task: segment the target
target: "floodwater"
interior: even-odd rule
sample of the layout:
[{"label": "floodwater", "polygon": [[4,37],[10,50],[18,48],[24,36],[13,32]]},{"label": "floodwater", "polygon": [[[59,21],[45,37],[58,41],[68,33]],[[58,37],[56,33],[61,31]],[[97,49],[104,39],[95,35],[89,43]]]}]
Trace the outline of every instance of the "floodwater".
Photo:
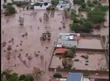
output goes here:
[{"label": "floodwater", "polygon": [[[48,81],[50,75],[51,76],[52,76],[50,72],[48,72],[48,65],[50,62],[51,54],[54,44],[56,40],[56,38],[59,32],[70,32],[69,28],[70,20],[66,20],[65,23],[65,28],[62,27],[63,26],[61,22],[62,22],[62,14],[64,14],[63,11],[55,11],[54,17],[49,16],[49,21],[44,21],[43,16],[43,14],[47,11],[43,10],[33,10],[35,11],[29,10],[24,10],[19,8],[19,10],[17,7],[17,14],[9,17],[4,17],[6,16],[2,15],[1,20],[2,20],[1,29],[2,30],[1,33],[2,37],[1,38],[1,43],[6,42],[6,43],[5,47],[2,47],[1,58],[2,66],[2,70],[7,69],[7,68],[11,69],[16,72],[20,74],[27,73],[32,73],[32,71],[33,67],[37,67],[41,69],[45,72],[43,76],[42,81]],[[44,34],[47,30],[51,32],[51,39],[49,42],[48,40],[44,41],[40,41],[40,38],[43,32]],[[24,26],[20,26],[18,21],[20,16],[24,18]],[[10,44],[12,48],[10,52],[10,60],[7,60],[7,55],[9,55],[7,48]],[[108,29],[106,30],[105,30],[101,33],[107,33]],[[41,56],[45,57],[44,58],[43,61],[41,60]],[[23,63],[24,59],[26,61],[26,65],[24,64]],[[20,55],[21,55],[21,60],[17,57]],[[31,58],[31,60],[28,60],[29,55]],[[23,34],[26,34],[27,32],[27,35],[23,37]],[[37,13],[36,15],[32,15],[33,13]],[[35,56],[35,54],[38,54],[38,56]],[[43,22],[40,22],[40,18],[41,20]],[[61,27],[62,28],[60,30],[59,27]],[[13,39],[13,41],[10,40]]]},{"label": "floodwater", "polygon": [[[65,28],[63,28],[62,21],[62,17],[63,11],[56,11],[54,15],[54,17],[49,16],[49,21],[44,21],[43,16],[43,14],[47,11],[43,10],[33,10],[35,11],[30,10],[28,11],[24,10],[23,12],[22,8],[20,13],[20,9],[18,9],[18,13],[17,14],[10,17],[6,17],[2,15],[2,35],[1,39],[2,39],[1,43],[6,42],[6,43],[5,47],[2,47],[2,55],[1,53],[2,60],[1,58],[2,66],[2,70],[7,69],[7,68],[11,69],[16,72],[20,74],[27,73],[32,73],[32,71],[33,67],[37,67],[43,70],[46,74],[47,76],[48,69],[48,65],[50,62],[51,54],[54,44],[56,40],[56,38],[59,32],[69,32],[69,26],[70,22],[69,20],[65,20]],[[40,39],[41,35],[47,31],[48,30],[51,34],[51,39],[49,42],[48,40],[42,41]],[[19,16],[23,17],[24,19],[24,26],[20,26],[19,23]],[[9,45],[10,45],[12,49],[10,50],[10,60],[7,60],[7,55],[9,55],[9,53],[6,52],[8,52],[7,49]],[[26,65],[24,64],[23,63],[24,59],[26,61]],[[35,15],[32,15],[33,12],[38,14]],[[43,61],[41,60],[41,56],[43,56]],[[31,57],[31,60],[28,60],[28,57]],[[19,57],[20,54],[21,60],[17,57]],[[35,56],[35,54],[38,54],[38,56]],[[24,36],[27,32],[27,35],[23,37]],[[39,19],[43,20],[41,21],[41,23]],[[61,27],[61,29],[58,28]],[[10,40],[14,39],[13,40],[13,41]]]}]

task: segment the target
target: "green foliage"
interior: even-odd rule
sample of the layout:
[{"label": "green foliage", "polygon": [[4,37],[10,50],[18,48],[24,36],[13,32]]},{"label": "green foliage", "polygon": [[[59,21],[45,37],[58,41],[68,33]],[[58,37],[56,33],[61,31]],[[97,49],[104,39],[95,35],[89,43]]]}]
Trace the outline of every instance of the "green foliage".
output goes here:
[{"label": "green foliage", "polygon": [[2,75],[1,80],[4,81],[34,81],[34,79],[32,75],[28,74],[24,75],[26,74],[20,75],[20,78],[17,73],[11,73],[7,71],[4,71],[0,74]]},{"label": "green foliage", "polygon": [[62,78],[62,75],[60,73],[56,73],[52,76],[55,78]]},{"label": "green foliage", "polygon": [[65,67],[63,68],[71,69],[71,68],[73,64],[72,59],[63,58],[62,63],[62,65]]},{"label": "green foliage", "polygon": [[76,31],[80,31],[80,24],[76,23],[72,23],[71,25],[70,23],[70,30],[78,32]]},{"label": "green foliage", "polygon": [[94,4],[89,0],[87,2],[88,7],[89,6],[90,7],[94,7]]},{"label": "green foliage", "polygon": [[73,3],[76,4],[80,5],[80,4],[85,2],[85,0],[73,0]]},{"label": "green foliage", "polygon": [[9,81],[20,81],[18,80],[19,78],[17,73],[15,73],[11,74],[11,77],[9,79]]},{"label": "green foliage", "polygon": [[5,16],[6,15],[7,16],[13,14],[17,13],[16,12],[15,8],[11,5],[7,5],[6,10]]},{"label": "green foliage", "polygon": [[55,6],[59,3],[59,0],[51,0],[52,5]]},{"label": "green foliage", "polygon": [[72,48],[70,49],[64,53],[64,56],[67,57],[74,57],[75,53],[76,53],[76,49],[74,48]]},{"label": "green foliage", "polygon": [[110,8],[109,7],[105,5],[100,5],[96,8],[99,9],[101,11],[105,12],[106,11]]},{"label": "green foliage", "polygon": [[93,2],[94,4],[98,4],[100,2],[98,0],[94,0]]},{"label": "green foliage", "polygon": [[13,1],[13,4],[15,4],[19,7],[25,6],[29,4],[28,2],[20,1]]},{"label": "green foliage", "polygon": [[91,22],[96,23],[100,23],[105,21],[105,16],[104,18],[105,14],[105,13],[98,8],[96,8],[93,10],[88,11],[88,18]]},{"label": "green foliage", "polygon": [[84,9],[86,8],[86,3],[81,3],[81,8],[85,8]]},{"label": "green foliage", "polygon": [[19,80],[24,80],[26,76],[24,75],[26,74],[22,74],[21,76],[20,74]]},{"label": "green foliage", "polygon": [[28,74],[25,76],[25,77],[24,81],[34,81],[34,79],[32,75]]},{"label": "green foliage", "polygon": [[83,24],[75,23],[70,24],[70,30],[75,31],[77,34],[79,32],[88,33],[92,32],[92,23],[86,20],[81,23]]},{"label": "green foliage", "polygon": [[7,5],[12,5],[12,3],[7,3]]}]

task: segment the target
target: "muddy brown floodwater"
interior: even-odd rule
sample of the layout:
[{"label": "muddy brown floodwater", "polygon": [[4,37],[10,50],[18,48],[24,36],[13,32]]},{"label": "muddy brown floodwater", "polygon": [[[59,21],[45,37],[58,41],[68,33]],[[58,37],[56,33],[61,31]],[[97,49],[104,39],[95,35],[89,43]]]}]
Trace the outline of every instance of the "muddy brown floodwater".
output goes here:
[{"label": "muddy brown floodwater", "polygon": [[[6,44],[3,48],[2,46],[2,55],[1,53],[2,59],[1,58],[2,66],[2,70],[7,69],[7,68],[11,69],[16,72],[20,74],[27,73],[32,73],[33,66],[34,67],[38,67],[42,69],[42,70],[46,72],[43,78],[44,80],[42,81],[48,81],[49,78],[46,79],[44,78],[51,75],[48,75],[48,65],[50,61],[51,53],[53,47],[56,40],[57,34],[60,32],[69,32],[69,27],[70,21],[68,20],[65,21],[66,27],[64,28],[61,26],[63,26],[61,22],[62,22],[62,17],[63,11],[56,11],[53,18],[49,16],[49,21],[47,21],[47,22],[43,20],[43,14],[47,11],[43,10],[34,10],[37,14],[33,16],[32,14],[33,12],[32,10],[26,11],[27,10],[19,12],[20,9],[16,9],[18,10],[18,13],[16,15],[8,17],[6,17],[2,15],[2,38],[1,36],[2,40],[1,43],[6,42]],[[40,36],[41,38],[42,33],[46,32],[47,30],[50,31],[51,35],[51,39],[49,42],[48,40],[44,41],[40,41]],[[20,16],[24,18],[24,26],[20,26],[18,21]],[[11,51],[10,49],[8,53],[8,51],[7,49],[10,44],[11,47]],[[41,60],[40,56],[44,56],[43,61]],[[7,53],[10,57],[9,58],[11,59],[7,60],[7,58],[8,58]],[[41,23],[39,20],[40,18],[42,21]],[[35,57],[35,52],[38,55],[36,56]],[[59,28],[60,26],[61,28],[61,30],[59,30]],[[20,58],[20,59],[18,58],[19,56]],[[22,62],[26,61],[25,62],[25,63]],[[7,21],[8,19],[8,23]],[[47,29],[46,27],[47,25]],[[9,54],[10,52],[10,56]]]}]

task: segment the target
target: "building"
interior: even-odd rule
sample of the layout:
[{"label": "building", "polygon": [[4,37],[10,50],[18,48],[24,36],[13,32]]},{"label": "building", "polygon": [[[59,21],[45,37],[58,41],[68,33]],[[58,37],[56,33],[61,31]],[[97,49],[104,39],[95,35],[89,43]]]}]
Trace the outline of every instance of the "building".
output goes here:
[{"label": "building", "polygon": [[59,2],[57,6],[56,7],[57,9],[62,10],[71,8],[71,4],[67,1],[63,0],[59,0]]},{"label": "building", "polygon": [[67,81],[83,81],[83,74],[81,73],[75,73],[69,72],[67,79]]},{"label": "building", "polygon": [[91,81],[87,78],[84,78],[82,73],[75,72],[77,73],[73,72],[69,72],[68,77],[67,75],[67,79],[66,77],[64,78],[58,78],[60,79],[56,78],[57,79],[54,78],[49,81]]},{"label": "building", "polygon": [[59,33],[58,37],[57,40],[58,38],[57,42],[57,46],[55,47],[77,47],[78,42],[80,38],[80,34],[78,33]]}]

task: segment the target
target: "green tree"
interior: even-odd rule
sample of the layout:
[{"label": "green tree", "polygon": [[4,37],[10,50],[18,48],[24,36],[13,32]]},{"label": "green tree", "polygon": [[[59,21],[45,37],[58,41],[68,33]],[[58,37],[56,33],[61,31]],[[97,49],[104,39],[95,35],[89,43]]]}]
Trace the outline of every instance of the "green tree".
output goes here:
[{"label": "green tree", "polygon": [[9,80],[10,81],[19,81],[19,78],[17,73],[13,73],[12,75],[11,73],[11,76]]},{"label": "green tree", "polygon": [[90,7],[94,7],[94,4],[89,0],[87,2],[88,7],[89,6]]},{"label": "green tree", "polygon": [[60,73],[56,73],[52,75],[54,76],[52,77],[57,78],[62,78],[62,75]]},{"label": "green tree", "polygon": [[62,63],[63,67],[67,69],[71,69],[71,68],[73,64],[72,59],[63,58]]},{"label": "green tree", "polygon": [[5,15],[9,15],[17,13],[16,12],[15,8],[11,5],[7,5],[6,10],[6,11]]},{"label": "green tree", "polygon": [[105,13],[99,9],[97,8],[96,8],[93,10],[88,11],[88,14],[87,15],[89,20],[93,22],[94,23],[100,23],[105,21],[105,16],[104,18],[105,14]]},{"label": "green tree", "polygon": [[72,48],[70,49],[64,53],[64,56],[67,57],[74,57],[75,53],[76,53],[76,49],[74,48]]},{"label": "green tree", "polygon": [[85,8],[84,9],[86,8],[86,3],[81,3],[81,8]]},{"label": "green tree", "polygon": [[34,81],[34,79],[32,75],[28,74],[25,76],[25,77],[24,81]]},{"label": "green tree", "polygon": [[55,6],[59,3],[59,0],[51,0],[52,5]]},{"label": "green tree", "polygon": [[80,24],[78,23],[73,23],[71,24],[70,25],[70,30],[77,32],[80,31]]},{"label": "green tree", "polygon": [[20,81],[25,79],[26,75],[25,77],[25,74],[21,74],[23,75],[20,75],[19,79]]},{"label": "green tree", "polygon": [[80,5],[80,4],[85,2],[85,0],[73,0],[73,3],[76,4]]}]

